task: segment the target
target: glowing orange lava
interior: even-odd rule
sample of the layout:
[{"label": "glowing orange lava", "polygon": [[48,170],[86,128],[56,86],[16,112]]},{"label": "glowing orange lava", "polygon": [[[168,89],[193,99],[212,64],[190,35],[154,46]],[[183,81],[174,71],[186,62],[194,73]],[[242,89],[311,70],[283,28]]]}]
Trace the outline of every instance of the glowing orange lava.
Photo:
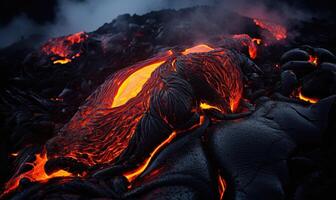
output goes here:
[{"label": "glowing orange lava", "polygon": [[262,40],[258,38],[252,38],[252,42],[254,42],[259,45],[261,44]]},{"label": "glowing orange lava", "polygon": [[18,153],[11,153],[11,156],[15,157],[18,156]]},{"label": "glowing orange lava", "polygon": [[46,153],[41,154],[36,154],[36,160],[31,164],[33,168],[30,170],[18,176],[11,179],[6,183],[5,188],[4,194],[6,194],[16,189],[19,185],[21,179],[26,178],[33,182],[41,182],[46,181],[52,178],[59,177],[69,177],[73,176],[72,174],[64,170],[59,170],[49,175],[45,172],[44,166],[48,160],[47,157]]},{"label": "glowing orange lava", "polygon": [[176,131],[173,131],[170,136],[154,149],[155,150],[151,153],[150,154],[149,158],[146,159],[145,162],[136,169],[132,171],[125,173],[124,176],[129,180],[127,181],[131,182],[145,170],[155,154],[156,155],[157,151],[158,152],[165,146],[173,140],[176,136]]},{"label": "glowing orange lava", "polygon": [[196,46],[195,46],[191,48],[189,48],[183,51],[182,54],[185,55],[193,53],[199,53],[208,52],[214,50],[214,49],[205,44],[201,44]]},{"label": "glowing orange lava", "polygon": [[71,59],[65,58],[63,59],[61,59],[53,61],[53,64],[65,64],[71,62]]},{"label": "glowing orange lava", "polygon": [[159,62],[153,63],[149,65],[143,67],[133,73],[125,80],[124,81],[119,88],[117,93],[114,99],[111,108],[117,107],[123,105],[130,99],[134,97],[141,91],[143,86],[150,77],[153,71],[156,69],[166,61],[161,61]]},{"label": "glowing orange lava", "polygon": [[52,56],[51,59],[53,62],[53,64],[65,64],[71,62],[73,58],[79,57],[81,53],[80,49],[75,52],[74,48],[73,50],[73,45],[78,44],[80,44],[86,40],[88,36],[87,34],[83,32],[79,32],[69,36],[61,37],[52,39],[42,46],[42,52],[49,56]]},{"label": "glowing orange lava", "polygon": [[276,40],[282,40],[287,38],[287,29],[282,26],[281,25],[259,19],[253,19],[254,23],[261,28],[269,31],[273,36]]},{"label": "glowing orange lava", "polygon": [[219,175],[218,178],[218,187],[220,196],[220,200],[224,199],[223,198],[226,187],[226,183],[223,177]]},{"label": "glowing orange lava", "polygon": [[200,108],[205,110],[208,109],[215,109],[221,112],[223,111],[218,107],[214,106],[213,106],[209,104],[201,102],[200,107]]},{"label": "glowing orange lava", "polygon": [[138,63],[132,66],[120,70],[114,74],[103,83],[98,90],[89,97],[85,105],[83,105],[68,123],[61,131],[62,133],[50,140],[47,146],[48,154],[48,158],[67,157],[73,158],[78,161],[90,166],[111,163],[127,148],[131,139],[136,131],[137,126],[149,107],[151,95],[154,89],[158,88],[164,85],[160,75],[161,71],[157,68],[166,69],[168,74],[172,67],[169,62],[166,66],[165,63],[174,53],[170,50],[159,54],[155,57]]},{"label": "glowing orange lava", "polygon": [[299,95],[299,99],[300,99],[307,102],[314,104],[318,102],[320,100],[317,98],[313,98],[304,96],[300,90]]}]

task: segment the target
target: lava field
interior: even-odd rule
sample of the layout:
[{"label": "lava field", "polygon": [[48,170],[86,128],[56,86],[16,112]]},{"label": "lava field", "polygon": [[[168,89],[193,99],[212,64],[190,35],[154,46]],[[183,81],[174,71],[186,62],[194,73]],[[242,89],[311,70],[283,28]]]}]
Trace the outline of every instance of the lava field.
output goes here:
[{"label": "lava field", "polygon": [[177,10],[170,9],[155,11],[142,15],[121,15],[92,32],[83,32],[47,39],[37,36],[26,38],[0,50],[1,87],[0,96],[0,154],[1,168],[0,173],[1,199],[25,200],[54,199],[72,200],[89,199],[97,200],[118,199],[215,199],[236,200],[287,199],[291,200],[316,199],[331,199],[336,181],[336,67],[336,31],[334,22],[315,19],[307,21],[294,19],[282,24],[259,18],[249,18],[236,13],[209,6],[199,6]]}]

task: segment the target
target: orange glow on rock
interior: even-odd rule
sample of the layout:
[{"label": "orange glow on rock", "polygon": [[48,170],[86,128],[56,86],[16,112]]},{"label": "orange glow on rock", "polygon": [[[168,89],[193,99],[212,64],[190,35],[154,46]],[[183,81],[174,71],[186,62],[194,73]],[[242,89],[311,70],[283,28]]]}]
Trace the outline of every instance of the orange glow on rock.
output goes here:
[{"label": "orange glow on rock", "polygon": [[252,38],[252,42],[254,42],[259,45],[261,44],[262,40],[258,38]]},{"label": "orange glow on rock", "polygon": [[282,40],[287,38],[287,32],[286,28],[278,24],[272,23],[273,22],[264,21],[260,19],[253,19],[254,23],[261,28],[266,30],[270,32],[276,40]]},{"label": "orange glow on rock", "polygon": [[309,60],[308,61],[313,64],[316,65],[317,65],[318,62],[318,58],[315,56],[309,55]]},{"label": "orange glow on rock", "polygon": [[183,51],[182,54],[185,55],[193,53],[201,53],[208,52],[214,50],[214,49],[205,44],[201,44],[196,46],[195,46],[191,48],[189,48]]},{"label": "orange glow on rock", "polygon": [[71,62],[73,58],[79,57],[81,53],[80,49],[76,51],[73,48],[74,45],[83,43],[88,37],[88,35],[84,32],[79,32],[72,35],[56,38],[51,39],[46,43],[42,46],[42,52],[49,56],[52,56],[51,60],[53,61],[53,64],[65,64]]},{"label": "orange glow on rock", "polygon": [[6,194],[14,190],[19,186],[20,182],[21,179],[26,178],[30,180],[32,182],[41,182],[46,181],[52,178],[59,177],[69,177],[73,176],[72,174],[64,170],[59,170],[51,174],[50,175],[46,174],[44,167],[47,161],[48,161],[46,153],[41,154],[36,154],[36,160],[31,164],[33,168],[30,170],[21,174],[18,176],[12,178],[6,183],[5,188],[4,194]]},{"label": "orange glow on rock", "polygon": [[145,162],[136,169],[132,171],[125,173],[124,176],[129,180],[127,181],[131,182],[143,172],[147,167],[151,161],[154,155],[155,155],[165,146],[173,140],[176,136],[176,131],[175,131],[171,133],[171,135],[158,146],[156,147],[152,153],[151,152],[149,158],[146,159]]},{"label": "orange glow on rock", "polygon": [[114,99],[112,104],[112,108],[120,106],[124,104],[130,99],[136,96],[141,90],[143,86],[150,77],[153,71],[156,69],[166,61],[161,61],[159,62],[153,63],[149,65],[143,67],[133,73],[125,80],[123,82],[119,88],[117,93]]},{"label": "orange glow on rock", "polygon": [[11,156],[16,157],[18,156],[18,153],[11,153]]}]

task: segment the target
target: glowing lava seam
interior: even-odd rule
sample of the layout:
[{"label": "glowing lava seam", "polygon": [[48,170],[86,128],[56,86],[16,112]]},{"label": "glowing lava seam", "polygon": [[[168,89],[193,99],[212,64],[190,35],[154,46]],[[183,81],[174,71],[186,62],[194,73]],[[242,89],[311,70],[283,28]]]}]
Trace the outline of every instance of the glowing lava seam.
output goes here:
[{"label": "glowing lava seam", "polygon": [[299,99],[300,99],[307,102],[314,104],[317,103],[319,99],[315,98],[313,98],[307,97],[302,94],[302,92],[299,92]]},{"label": "glowing lava seam", "polygon": [[219,111],[222,112],[222,110],[218,107],[210,105],[206,103],[201,102],[200,107],[200,108],[205,110],[208,109],[214,109]]},{"label": "glowing lava seam", "polygon": [[175,131],[171,133],[171,135],[158,146],[156,147],[152,153],[150,153],[150,155],[148,159],[138,168],[132,171],[125,173],[124,176],[129,180],[127,181],[131,182],[139,175],[145,170],[151,161],[154,155],[158,152],[165,146],[173,140],[176,136],[176,131]]},{"label": "glowing lava seam", "polygon": [[224,199],[223,198],[226,187],[226,183],[223,177],[219,175],[218,178],[218,187],[220,196],[220,200]]}]

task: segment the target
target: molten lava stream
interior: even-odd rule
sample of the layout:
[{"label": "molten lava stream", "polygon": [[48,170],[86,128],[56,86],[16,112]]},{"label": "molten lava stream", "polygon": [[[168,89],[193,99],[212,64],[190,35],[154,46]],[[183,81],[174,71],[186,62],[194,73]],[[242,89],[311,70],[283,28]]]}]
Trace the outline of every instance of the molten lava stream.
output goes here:
[{"label": "molten lava stream", "polygon": [[314,104],[318,102],[320,100],[317,98],[313,98],[304,96],[300,90],[299,95],[299,99],[300,99],[307,102]]},{"label": "molten lava stream", "polygon": [[6,184],[4,193],[2,195],[8,194],[10,192],[14,190],[19,186],[20,182],[23,178],[27,178],[28,179],[32,182],[43,182],[56,177],[71,177],[74,175],[73,174],[64,170],[59,170],[49,175],[46,173],[44,167],[47,161],[48,161],[46,153],[42,153],[42,155],[40,154],[36,154],[36,160],[31,164],[33,168],[30,170],[10,179]]},{"label": "molten lava stream", "polygon": [[145,162],[136,169],[132,171],[128,172],[127,172],[123,175],[129,180],[127,181],[131,182],[143,172],[147,167],[151,161],[154,155],[155,155],[165,146],[173,140],[176,136],[176,131],[175,131],[171,133],[170,136],[154,149],[155,150],[151,153],[150,154],[149,158],[146,159]]},{"label": "molten lava stream", "polygon": [[210,109],[214,109],[219,111],[222,112],[222,110],[218,107],[212,105],[202,102],[200,104],[200,108],[204,110]]},{"label": "molten lava stream", "polygon": [[[174,139],[175,139],[177,135],[177,131],[173,131],[168,138],[161,143],[152,151],[147,159],[139,166],[135,169],[130,171],[123,174],[131,184],[132,180],[133,181],[141,174],[146,170],[149,164],[155,155],[159,152],[166,146]],[[199,121],[199,123],[192,126],[186,130],[184,130],[181,132],[188,131],[189,131],[202,125],[204,122],[205,121],[204,116],[200,116]],[[131,186],[130,184],[130,186],[129,189]]]},{"label": "molten lava stream", "polygon": [[71,62],[71,59],[66,58],[62,59],[53,61],[53,64],[65,64]]},{"label": "molten lava stream", "polygon": [[220,196],[220,200],[224,199],[223,198],[226,187],[226,183],[224,179],[221,175],[218,175],[218,187]]}]

